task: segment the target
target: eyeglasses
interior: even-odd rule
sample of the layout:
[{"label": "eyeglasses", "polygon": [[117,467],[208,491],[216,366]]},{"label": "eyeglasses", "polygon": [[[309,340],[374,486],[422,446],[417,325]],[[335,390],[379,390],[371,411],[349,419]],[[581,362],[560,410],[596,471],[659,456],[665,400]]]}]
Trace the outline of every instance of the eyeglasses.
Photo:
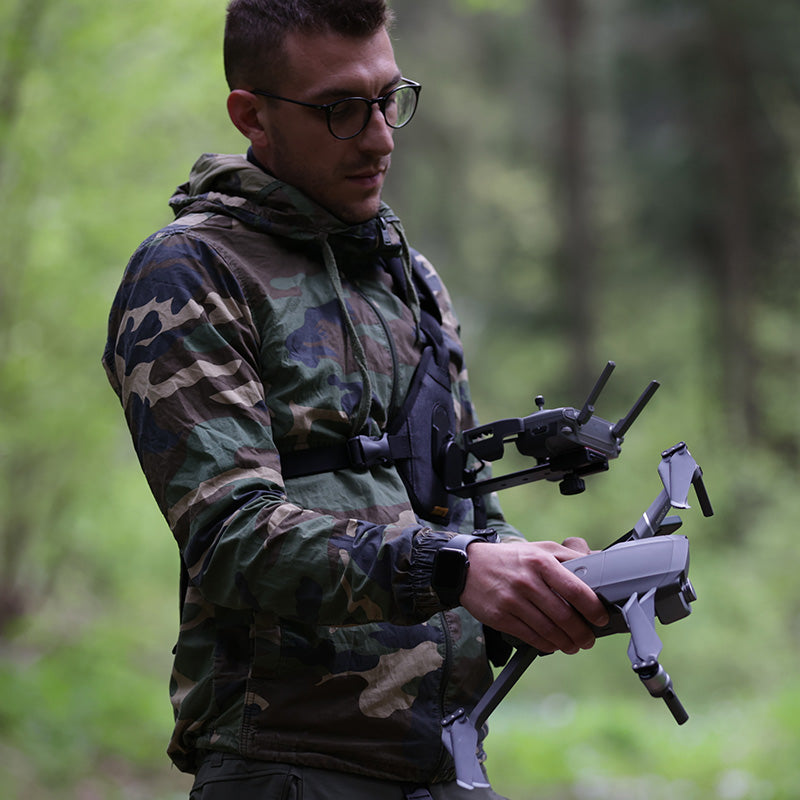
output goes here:
[{"label": "eyeglasses", "polygon": [[325,112],[329,132],[337,139],[346,140],[356,137],[367,127],[372,113],[372,107],[377,104],[388,126],[394,129],[402,128],[410,122],[416,110],[421,87],[419,83],[403,78],[404,83],[381,97],[370,99],[359,97],[349,97],[331,103],[319,105],[286,98],[261,89],[250,89],[251,93],[276,100],[287,102]]}]

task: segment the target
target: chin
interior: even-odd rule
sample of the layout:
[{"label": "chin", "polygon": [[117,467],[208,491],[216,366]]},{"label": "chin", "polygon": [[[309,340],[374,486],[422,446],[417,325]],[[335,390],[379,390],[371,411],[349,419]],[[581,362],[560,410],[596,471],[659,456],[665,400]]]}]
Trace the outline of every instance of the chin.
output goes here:
[{"label": "chin", "polygon": [[380,201],[373,203],[356,206],[349,206],[333,212],[336,216],[344,222],[351,225],[356,225],[367,222],[376,216],[380,207]]}]

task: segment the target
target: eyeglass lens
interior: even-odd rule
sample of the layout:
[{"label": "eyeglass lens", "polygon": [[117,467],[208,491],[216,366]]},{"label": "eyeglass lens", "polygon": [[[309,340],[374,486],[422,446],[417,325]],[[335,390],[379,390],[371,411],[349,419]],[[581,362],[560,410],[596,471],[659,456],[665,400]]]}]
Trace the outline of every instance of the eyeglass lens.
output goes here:
[{"label": "eyeglass lens", "polygon": [[[354,137],[366,128],[372,111],[372,102],[359,98],[353,98],[335,103],[329,112],[329,124],[331,132],[334,136],[344,139]],[[413,86],[401,86],[387,94],[380,106],[387,123],[391,128],[400,128],[409,122],[416,110],[417,96]]]}]

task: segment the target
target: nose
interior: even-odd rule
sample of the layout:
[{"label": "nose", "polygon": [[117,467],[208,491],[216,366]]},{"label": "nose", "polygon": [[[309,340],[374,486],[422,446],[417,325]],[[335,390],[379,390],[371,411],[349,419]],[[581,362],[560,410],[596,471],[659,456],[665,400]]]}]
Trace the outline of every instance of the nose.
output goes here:
[{"label": "nose", "polygon": [[357,139],[361,149],[373,153],[383,156],[391,154],[394,148],[393,129],[388,125],[384,115],[376,103],[371,110],[371,115],[366,127]]}]

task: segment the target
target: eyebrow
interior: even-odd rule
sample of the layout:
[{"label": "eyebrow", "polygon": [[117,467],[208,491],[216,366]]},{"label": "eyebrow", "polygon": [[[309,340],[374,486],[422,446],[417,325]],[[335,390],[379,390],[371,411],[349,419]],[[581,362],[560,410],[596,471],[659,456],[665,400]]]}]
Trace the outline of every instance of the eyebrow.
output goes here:
[{"label": "eyebrow", "polygon": [[[322,89],[313,96],[312,102],[323,105],[329,102],[335,102],[335,100],[325,100],[332,97],[343,99],[350,97],[361,97],[361,95],[348,88],[332,86]],[[400,83],[403,78],[401,71],[398,71],[389,82],[388,81],[380,91],[380,96],[384,95],[389,91]]]}]

